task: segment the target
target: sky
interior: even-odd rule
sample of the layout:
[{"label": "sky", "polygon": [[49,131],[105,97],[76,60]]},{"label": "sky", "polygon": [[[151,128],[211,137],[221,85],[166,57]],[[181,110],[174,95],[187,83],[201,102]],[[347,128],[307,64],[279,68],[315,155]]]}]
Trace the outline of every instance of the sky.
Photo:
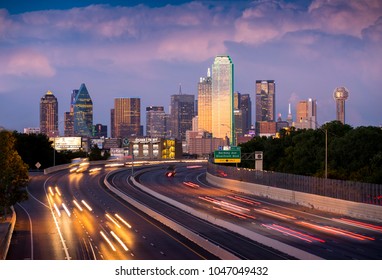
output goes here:
[{"label": "sky", "polygon": [[99,123],[110,126],[110,111],[116,97],[141,97],[142,124],[145,124],[145,107],[150,106],[164,106],[167,114],[171,95],[178,93],[180,84],[184,93],[197,95],[197,84],[200,77],[205,77],[216,55],[230,55],[234,64],[234,90],[251,96],[253,105],[252,118],[255,119],[255,80],[276,80],[276,113],[286,120],[288,112],[288,103],[292,103],[292,114],[295,119],[295,106],[298,101],[310,98],[317,100],[318,124],[336,119],[333,91],[336,87],[345,86],[350,93],[346,105],[346,122],[354,127],[382,124],[382,0],[306,0],[210,1],[104,1],[100,0],[62,1],[0,0],[0,126],[13,130],[22,131],[24,127],[39,127],[39,103],[42,96],[49,90],[58,98],[60,130],[63,134],[64,112],[69,111],[71,92],[84,82],[93,101],[94,111],[94,124]]}]

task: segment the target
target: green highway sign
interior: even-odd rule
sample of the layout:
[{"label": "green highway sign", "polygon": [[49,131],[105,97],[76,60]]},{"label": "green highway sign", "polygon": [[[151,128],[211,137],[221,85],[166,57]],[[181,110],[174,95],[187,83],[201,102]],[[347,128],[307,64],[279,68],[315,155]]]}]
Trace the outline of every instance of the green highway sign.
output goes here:
[{"label": "green highway sign", "polygon": [[240,163],[241,161],[241,151],[240,147],[231,147],[231,149],[229,150],[220,150],[214,151],[214,162],[217,163]]}]

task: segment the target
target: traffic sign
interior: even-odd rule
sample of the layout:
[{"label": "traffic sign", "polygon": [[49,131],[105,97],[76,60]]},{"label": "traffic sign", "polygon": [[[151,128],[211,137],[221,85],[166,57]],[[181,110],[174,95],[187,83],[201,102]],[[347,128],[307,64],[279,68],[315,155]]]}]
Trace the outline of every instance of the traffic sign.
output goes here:
[{"label": "traffic sign", "polygon": [[222,150],[214,151],[214,162],[217,163],[240,163],[241,161],[241,151],[240,147],[232,147],[234,146],[230,147],[230,150]]}]

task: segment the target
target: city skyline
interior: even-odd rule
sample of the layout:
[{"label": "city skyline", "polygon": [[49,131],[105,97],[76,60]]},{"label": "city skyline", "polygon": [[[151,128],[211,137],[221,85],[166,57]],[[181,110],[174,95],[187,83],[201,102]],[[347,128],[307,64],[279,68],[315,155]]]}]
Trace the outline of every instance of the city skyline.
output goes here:
[{"label": "city skyline", "polygon": [[[86,84],[93,100],[94,123],[109,124],[114,97],[141,97],[143,109],[149,106],[169,106],[171,95],[176,94],[179,82],[187,93],[197,96],[197,84],[199,79],[211,65],[215,56],[226,54],[230,56],[235,64],[234,90],[249,95],[255,101],[255,80],[275,80],[277,84],[276,115],[281,113],[283,121],[287,118],[289,102],[294,109],[297,101],[312,98],[317,100],[318,125],[336,119],[336,105],[332,95],[335,88],[344,86],[349,90],[349,98],[346,102],[346,123],[354,126],[382,124],[379,106],[382,101],[380,76],[382,71],[381,29],[382,25],[382,3],[378,1],[317,1],[239,1],[234,5],[228,1],[200,2],[178,1],[155,2],[149,1],[129,1],[129,6],[122,1],[83,1],[81,6],[73,1],[57,4],[35,1],[33,7],[25,1],[20,1],[16,7],[11,3],[0,3],[0,58],[4,66],[0,71],[0,125],[8,129],[21,131],[26,127],[37,127],[39,123],[38,103],[41,96],[50,89],[54,93],[60,105],[59,113],[60,133],[63,133],[64,112],[68,110],[71,90],[82,83]],[[252,124],[256,110],[253,109]]]}]

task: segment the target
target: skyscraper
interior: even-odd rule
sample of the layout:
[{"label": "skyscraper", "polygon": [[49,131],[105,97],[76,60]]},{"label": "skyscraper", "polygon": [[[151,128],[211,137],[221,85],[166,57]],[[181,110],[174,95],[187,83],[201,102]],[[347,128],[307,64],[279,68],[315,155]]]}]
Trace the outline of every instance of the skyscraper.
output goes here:
[{"label": "skyscraper", "polygon": [[78,94],[79,90],[73,90],[71,96],[70,107],[70,111],[64,113],[64,135],[67,136],[74,136],[74,105],[77,94]]},{"label": "skyscraper", "polygon": [[73,117],[74,135],[77,136],[91,137],[93,128],[93,105],[92,100],[86,87],[84,83],[83,83],[75,96],[75,99],[73,105]]},{"label": "skyscraper", "polygon": [[317,127],[317,105],[316,100],[314,100],[310,98],[311,99],[299,101],[297,105],[296,106],[296,121],[294,125],[297,129],[316,129]]},{"label": "skyscraper", "polygon": [[336,119],[344,124],[345,124],[345,102],[349,95],[349,91],[344,87],[338,87],[334,90],[333,95],[334,100],[335,98],[336,104]]},{"label": "skyscraper", "polygon": [[140,98],[114,98],[114,137],[119,138],[123,138],[135,136],[141,136],[141,117],[140,102]]},{"label": "skyscraper", "polygon": [[256,122],[266,121],[270,121],[275,122],[275,84],[274,80],[257,80],[256,83]]},{"label": "skyscraper", "polygon": [[58,103],[57,99],[50,90],[41,98],[40,103],[40,132],[50,137],[58,136],[59,135],[58,128]]},{"label": "skyscraper", "polygon": [[223,55],[221,56],[216,56],[212,68],[212,102],[213,106],[212,111],[212,132],[214,137],[221,138],[229,137],[230,145],[235,145],[234,109],[234,100],[233,96],[234,80],[234,66],[230,57]]},{"label": "skyscraper", "polygon": [[208,67],[207,77],[201,77],[198,86],[198,129],[202,131],[211,132],[212,124],[212,80],[210,70]]},{"label": "skyscraper", "polygon": [[165,135],[166,124],[166,120],[164,108],[163,106],[148,106],[150,107],[146,107],[146,136],[151,137],[164,137]]},{"label": "skyscraper", "polygon": [[194,116],[194,103],[195,96],[188,94],[182,94],[181,90],[180,88],[179,94],[171,95],[171,110],[170,114],[171,128],[171,134],[179,140],[184,141],[186,140],[186,130],[192,130],[192,120]]},{"label": "skyscraper", "polygon": [[240,109],[242,112],[242,117],[243,123],[242,127],[244,135],[245,134],[247,134],[251,128],[252,122],[252,104],[251,99],[249,94],[242,94],[240,98]]}]

